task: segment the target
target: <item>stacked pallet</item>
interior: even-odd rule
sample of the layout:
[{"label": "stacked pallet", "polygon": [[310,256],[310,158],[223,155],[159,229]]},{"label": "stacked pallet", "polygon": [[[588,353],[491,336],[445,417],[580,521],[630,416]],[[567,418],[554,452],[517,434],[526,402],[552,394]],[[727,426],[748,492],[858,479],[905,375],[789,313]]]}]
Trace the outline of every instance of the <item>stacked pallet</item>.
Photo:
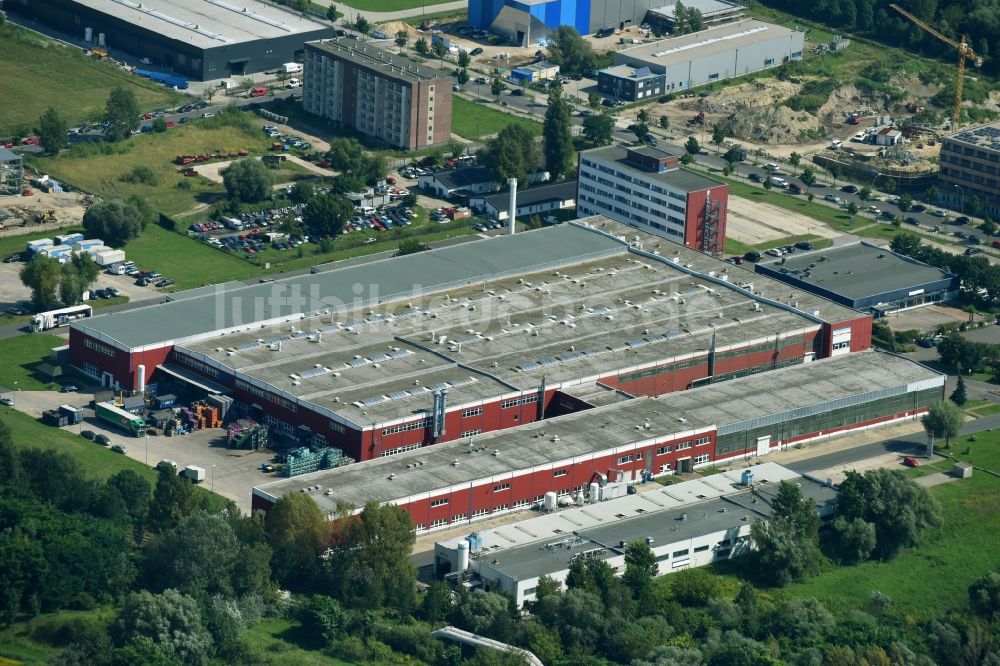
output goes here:
[{"label": "stacked pallet", "polygon": [[248,419],[240,419],[231,423],[227,429],[227,442],[228,448],[236,449],[255,450],[268,447],[268,432],[267,427]]},{"label": "stacked pallet", "polygon": [[211,428],[221,428],[223,424],[223,420],[218,408],[206,403],[194,403],[194,414],[198,421],[200,429]]},{"label": "stacked pallet", "polygon": [[234,401],[233,397],[222,395],[210,395],[206,398],[206,402],[211,406],[219,410],[218,411],[222,421],[226,420],[229,411]]}]

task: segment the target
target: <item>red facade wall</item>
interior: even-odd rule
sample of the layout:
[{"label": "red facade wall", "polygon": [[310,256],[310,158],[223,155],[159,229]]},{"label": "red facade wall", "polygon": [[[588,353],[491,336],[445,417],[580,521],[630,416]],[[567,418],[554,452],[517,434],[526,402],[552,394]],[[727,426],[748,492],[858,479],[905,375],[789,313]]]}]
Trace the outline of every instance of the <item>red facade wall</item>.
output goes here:
[{"label": "red facade wall", "polygon": [[833,331],[847,327],[851,328],[851,339],[850,352],[868,350],[872,344],[872,317],[868,315],[863,315],[859,313],[858,318],[836,323],[823,324],[822,357],[829,356],[832,352]]},{"label": "red facade wall", "polygon": [[[146,382],[155,381],[153,375],[157,366],[165,361],[172,349],[172,345],[165,346],[141,352],[130,353],[116,348],[109,344],[71,327],[69,355],[70,362],[73,366],[83,369],[88,362],[97,366],[99,373],[110,372],[125,390],[133,390],[137,389],[137,367],[145,364]],[[112,351],[112,356],[87,346],[89,340],[94,346]]]},{"label": "red facade wall", "polygon": [[726,222],[728,207],[728,185],[721,185],[705,190],[688,192],[685,216],[685,230],[684,245],[701,251],[704,237],[705,209],[706,201],[710,196],[718,205],[718,221],[716,227],[715,243],[704,249],[709,252],[723,252],[726,229]]}]

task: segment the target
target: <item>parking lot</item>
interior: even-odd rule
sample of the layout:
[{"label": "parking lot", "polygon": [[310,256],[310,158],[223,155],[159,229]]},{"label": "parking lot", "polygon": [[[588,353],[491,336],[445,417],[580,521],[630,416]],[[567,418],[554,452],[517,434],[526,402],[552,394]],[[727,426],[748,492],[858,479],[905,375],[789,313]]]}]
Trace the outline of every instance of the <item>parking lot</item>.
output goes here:
[{"label": "parking lot", "polygon": [[833,239],[835,244],[839,238],[844,240],[851,238],[810,217],[792,212],[779,207],[737,196],[730,196],[727,216],[726,231],[727,236],[749,245],[755,245],[791,236],[810,235]]}]

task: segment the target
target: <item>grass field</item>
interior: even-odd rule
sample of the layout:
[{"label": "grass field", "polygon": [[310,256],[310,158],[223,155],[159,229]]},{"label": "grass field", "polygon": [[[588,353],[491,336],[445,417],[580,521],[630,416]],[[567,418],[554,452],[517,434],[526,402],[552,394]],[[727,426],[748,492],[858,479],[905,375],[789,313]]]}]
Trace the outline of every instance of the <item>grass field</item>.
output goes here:
[{"label": "grass field", "polygon": [[253,656],[253,663],[263,666],[350,666],[351,662],[347,662],[324,654],[316,650],[307,650],[302,647],[306,642],[307,637],[299,624],[287,619],[278,618],[265,620],[248,630],[243,637]]},{"label": "grass field", "polygon": [[[69,455],[79,464],[83,473],[90,477],[104,479],[124,469],[130,469],[155,484],[156,475],[153,469],[129,457],[112,451],[108,448],[85,439],[74,432],[45,425],[29,416],[8,407],[0,407],[0,419],[11,428],[14,443],[19,446],[54,449]],[[133,441],[125,441],[130,446],[141,446],[141,439]]]},{"label": "grass field", "polygon": [[[1000,480],[977,470],[971,479],[947,483],[930,490],[942,504],[944,525],[923,544],[888,562],[869,562],[858,566],[831,568],[813,579],[778,592],[787,596],[819,598],[828,605],[846,608],[861,607],[874,589],[887,594],[902,611],[920,619],[942,614],[951,609],[961,610],[967,606],[967,586],[981,575],[1000,566]],[[957,458],[1000,472],[1000,432],[978,434],[974,443],[963,437],[952,444],[951,451]],[[936,471],[950,470],[953,462],[938,463]]]},{"label": "grass field", "polygon": [[47,381],[37,376],[37,366],[48,358],[53,347],[64,345],[66,341],[61,337],[41,333],[20,335],[0,341],[0,384],[10,389],[19,389],[23,391],[59,389],[59,384]]},{"label": "grass field", "polygon": [[541,136],[542,125],[532,120],[502,112],[486,104],[472,102],[457,96],[453,96],[452,132],[470,140],[479,140],[495,134],[508,125],[513,124],[520,125],[525,128],[534,136]]},{"label": "grass field", "polygon": [[[166,133],[138,135],[121,144],[109,147],[115,154],[102,154],[90,146],[75,149],[53,158],[33,158],[29,162],[38,169],[72,185],[78,189],[108,198],[121,198],[136,194],[143,198],[157,211],[172,215],[188,211],[199,204],[210,203],[225,193],[223,187],[204,178],[183,177],[172,160],[178,155],[210,153],[218,149],[229,151],[248,147],[252,154],[261,154],[270,145],[266,136],[248,122],[245,128],[227,125],[216,118],[197,121],[170,129]],[[119,179],[138,165],[150,166],[156,176],[156,183],[152,185],[127,183]],[[190,189],[180,189],[178,183],[190,184]]]},{"label": "grass field", "polygon": [[155,270],[174,279],[176,283],[176,291],[238,279],[249,278],[261,272],[254,266],[233,255],[218,250],[184,235],[166,230],[156,225],[149,225],[140,236],[127,244],[125,248],[128,257],[143,269]]},{"label": "grass field", "polygon": [[5,100],[0,116],[0,136],[6,136],[20,129],[33,127],[42,113],[50,106],[55,107],[71,125],[99,118],[103,112],[106,99],[112,88],[119,85],[127,86],[135,93],[141,109],[148,110],[178,106],[187,97],[130,74],[119,68],[85,57],[79,49],[59,44],[11,24],[0,25],[0,70],[3,80],[2,89]]},{"label": "grass field", "polygon": [[359,11],[354,12],[355,17],[359,14],[364,15],[365,12],[389,12],[424,7],[430,11],[434,11],[435,7],[434,0],[347,0],[333,3],[340,7],[352,7]]},{"label": "grass field", "polygon": [[[718,173],[711,176],[720,179],[729,184],[730,195],[740,196],[755,201],[770,204],[790,211],[808,216],[841,231],[849,231],[851,227],[849,214],[845,211],[815,202],[809,202],[807,198],[801,195],[795,196],[774,190],[770,191],[747,183],[721,177]],[[861,215],[856,215],[854,226],[859,226],[863,221]]]},{"label": "grass field", "polygon": [[749,245],[731,238],[725,238],[724,252],[728,254],[741,255],[745,254],[751,250],[763,251],[775,247],[787,245],[793,245],[798,242],[807,241],[812,244],[813,249],[823,249],[832,246],[832,240],[809,234],[804,235],[794,235],[754,245]]}]

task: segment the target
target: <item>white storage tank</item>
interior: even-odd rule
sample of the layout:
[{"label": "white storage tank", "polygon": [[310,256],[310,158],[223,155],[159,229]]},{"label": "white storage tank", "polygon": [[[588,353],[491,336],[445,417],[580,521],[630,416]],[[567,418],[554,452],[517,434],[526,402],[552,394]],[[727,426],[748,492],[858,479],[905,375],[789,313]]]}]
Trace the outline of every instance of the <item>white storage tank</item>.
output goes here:
[{"label": "white storage tank", "polygon": [[93,36],[93,29],[90,27],[86,27],[85,32],[84,39],[88,45],[92,44]]},{"label": "white storage tank", "polygon": [[470,545],[468,541],[463,540],[458,543],[457,550],[457,571],[461,572],[468,571],[470,559]]},{"label": "white storage tank", "polygon": [[591,503],[599,502],[600,498],[600,487],[599,483],[595,482],[589,485],[589,499]]},{"label": "white storage tank", "polygon": [[550,491],[545,493],[544,498],[544,510],[548,512],[555,511],[557,507],[557,493]]},{"label": "white storage tank", "polygon": [[139,364],[137,367],[137,378],[138,390],[140,393],[144,393],[145,387],[145,371],[146,369],[144,364]]}]

